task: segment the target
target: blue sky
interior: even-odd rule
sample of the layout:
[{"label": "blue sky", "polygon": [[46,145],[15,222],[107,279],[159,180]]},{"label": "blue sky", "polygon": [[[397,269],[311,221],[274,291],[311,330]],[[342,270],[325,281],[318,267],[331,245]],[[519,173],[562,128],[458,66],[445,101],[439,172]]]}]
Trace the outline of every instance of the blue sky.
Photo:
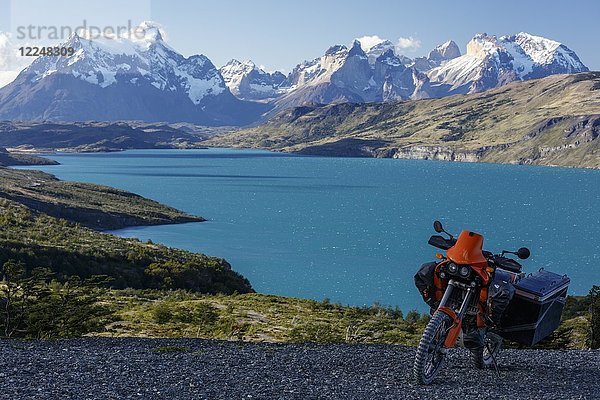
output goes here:
[{"label": "blue sky", "polygon": [[420,47],[406,49],[406,56],[423,55],[438,44],[450,39],[455,40],[464,52],[466,43],[477,32],[500,35],[524,31],[558,40],[575,50],[585,64],[592,69],[600,70],[600,2],[591,0],[551,1],[537,2],[522,0],[480,1],[356,1],[306,0],[295,2],[267,0],[247,1],[107,0],[100,2],[79,2],[56,0],[50,3],[44,0],[0,0],[0,30],[14,31],[19,25],[61,25],[79,26],[85,19],[90,25],[105,26],[117,26],[149,19],[159,22],[166,28],[169,43],[185,55],[205,53],[218,67],[232,58],[250,59],[270,70],[281,69],[288,71],[300,61],[317,57],[333,44],[349,44],[353,38],[371,34],[396,41],[400,38],[412,38]]}]

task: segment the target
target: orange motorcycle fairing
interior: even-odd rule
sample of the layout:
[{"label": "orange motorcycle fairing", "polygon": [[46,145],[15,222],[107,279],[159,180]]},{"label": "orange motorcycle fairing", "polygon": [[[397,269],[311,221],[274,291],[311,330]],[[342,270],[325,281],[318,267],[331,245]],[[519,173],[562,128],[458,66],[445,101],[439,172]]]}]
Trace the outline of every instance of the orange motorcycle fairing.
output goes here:
[{"label": "orange motorcycle fairing", "polygon": [[444,348],[452,348],[454,347],[459,336],[462,328],[462,320],[458,316],[451,308],[443,306],[443,307],[438,308],[438,311],[442,312],[448,315],[452,319],[453,323],[444,342]]},{"label": "orange motorcycle fairing", "polygon": [[447,257],[458,264],[468,264],[472,265],[483,264],[487,265],[487,261],[484,256],[482,250],[484,240],[483,236],[474,232],[463,230],[458,237],[454,246],[447,250]]},{"label": "orange motorcycle fairing", "polygon": [[490,280],[490,275],[486,270],[489,265],[482,251],[483,247],[484,237],[477,233],[469,231],[463,230],[458,237],[454,246],[447,250],[447,257],[455,263],[465,265],[471,265],[475,273],[481,277],[483,285],[486,286]]}]

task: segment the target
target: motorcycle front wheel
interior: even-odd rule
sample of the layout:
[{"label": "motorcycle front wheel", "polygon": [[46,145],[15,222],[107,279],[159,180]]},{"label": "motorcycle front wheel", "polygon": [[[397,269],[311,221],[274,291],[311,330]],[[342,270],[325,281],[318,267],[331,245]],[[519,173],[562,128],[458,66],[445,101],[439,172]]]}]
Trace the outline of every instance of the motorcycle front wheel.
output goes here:
[{"label": "motorcycle front wheel", "polygon": [[446,314],[437,310],[427,325],[417,349],[413,370],[413,379],[418,384],[430,384],[434,379],[443,363],[447,351],[444,347],[444,343],[452,324],[452,319]]}]

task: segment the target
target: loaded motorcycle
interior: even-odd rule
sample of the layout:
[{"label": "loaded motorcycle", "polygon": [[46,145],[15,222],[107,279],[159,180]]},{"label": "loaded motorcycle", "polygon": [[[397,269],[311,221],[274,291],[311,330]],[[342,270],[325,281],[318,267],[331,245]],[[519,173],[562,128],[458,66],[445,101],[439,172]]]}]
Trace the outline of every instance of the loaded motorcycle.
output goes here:
[{"label": "loaded motorcycle", "polygon": [[527,345],[533,345],[548,335],[558,327],[569,282],[568,277],[541,270],[528,276],[521,272],[521,265],[515,260],[504,256],[511,253],[521,259],[527,259],[531,253],[525,246],[515,252],[505,251],[496,255],[483,249],[484,236],[470,231],[462,231],[457,238],[446,232],[439,221],[434,221],[434,228],[437,233],[444,233],[447,237],[432,235],[428,244],[446,251],[446,255],[437,254],[438,262],[425,264],[415,276],[415,282],[425,300],[431,308],[432,315],[418,346],[413,368],[413,379],[420,384],[430,384],[438,373],[449,350],[455,346],[460,336],[471,352],[471,358],[476,368],[495,366],[497,372],[496,358],[501,348],[503,337]]}]

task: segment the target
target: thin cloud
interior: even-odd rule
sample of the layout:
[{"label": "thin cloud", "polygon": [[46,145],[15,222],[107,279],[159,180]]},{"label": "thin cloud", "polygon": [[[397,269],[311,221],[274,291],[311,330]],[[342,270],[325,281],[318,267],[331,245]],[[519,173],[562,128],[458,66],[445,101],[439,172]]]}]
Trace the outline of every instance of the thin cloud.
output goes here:
[{"label": "thin cloud", "polygon": [[421,41],[418,39],[411,36],[409,37],[400,37],[397,42],[396,47],[397,49],[413,51],[421,47]]},{"label": "thin cloud", "polygon": [[20,56],[18,49],[12,42],[9,34],[4,32],[0,32],[0,88],[12,82],[22,70],[26,67],[33,61],[33,57]]},{"label": "thin cloud", "polygon": [[[421,47],[421,41],[414,37],[411,36],[407,37],[400,37],[394,45],[394,47],[397,52],[410,51],[414,51]],[[375,46],[383,42],[386,42],[386,39],[382,38],[377,35],[366,35],[355,39],[361,43],[361,46],[364,51],[368,51]]]},{"label": "thin cloud", "polygon": [[385,40],[381,38],[377,35],[367,35],[356,39],[357,40],[361,43],[361,47],[363,51],[367,51],[378,44],[384,42]]}]

